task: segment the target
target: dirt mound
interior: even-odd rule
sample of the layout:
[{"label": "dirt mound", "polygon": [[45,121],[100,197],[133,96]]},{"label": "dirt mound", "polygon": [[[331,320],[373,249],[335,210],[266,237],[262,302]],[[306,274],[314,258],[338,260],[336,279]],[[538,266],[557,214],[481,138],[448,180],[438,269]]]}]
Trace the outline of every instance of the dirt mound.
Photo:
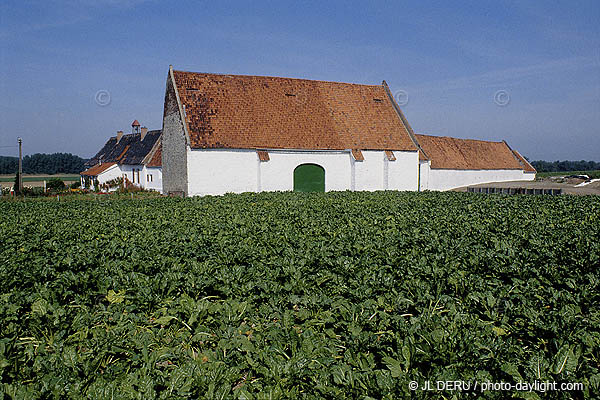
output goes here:
[{"label": "dirt mound", "polygon": [[600,181],[595,181],[597,182],[593,182],[585,186],[585,187],[590,188],[596,189],[600,189]]}]

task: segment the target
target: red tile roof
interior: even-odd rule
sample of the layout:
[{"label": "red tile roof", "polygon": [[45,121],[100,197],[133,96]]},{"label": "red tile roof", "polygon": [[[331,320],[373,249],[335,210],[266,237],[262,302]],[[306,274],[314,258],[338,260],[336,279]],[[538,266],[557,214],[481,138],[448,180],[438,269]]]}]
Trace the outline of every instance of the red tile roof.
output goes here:
[{"label": "red tile roof", "polygon": [[519,161],[505,142],[497,142],[447,137],[442,137],[418,134],[416,136],[420,145],[427,154],[431,162],[431,168],[438,169],[479,170],[510,169],[524,169],[524,167]]},{"label": "red tile roof", "polygon": [[511,149],[513,153],[517,158],[522,165],[525,172],[531,172],[536,173],[537,171],[517,150]]},{"label": "red tile roof", "polygon": [[133,121],[132,126],[140,126],[140,124],[137,119]]},{"label": "red tile roof", "polygon": [[146,165],[148,166],[146,167],[161,167],[162,165],[162,140],[158,145],[155,151],[150,160]]},{"label": "red tile roof", "polygon": [[115,162],[105,162],[107,163],[97,164],[86,170],[80,173],[80,175],[91,176],[97,176],[108,169],[116,164]]},{"label": "red tile roof", "polygon": [[408,135],[407,129],[397,114],[383,85],[365,85],[273,77],[239,76],[172,71],[184,112],[192,148],[315,149],[333,149],[337,150],[354,149],[400,150],[417,151],[416,147]]}]

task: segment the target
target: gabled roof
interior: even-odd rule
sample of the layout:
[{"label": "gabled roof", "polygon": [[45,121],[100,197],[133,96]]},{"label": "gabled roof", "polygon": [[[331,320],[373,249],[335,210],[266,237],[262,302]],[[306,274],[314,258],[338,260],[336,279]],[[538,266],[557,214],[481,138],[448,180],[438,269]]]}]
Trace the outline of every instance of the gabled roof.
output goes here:
[{"label": "gabled roof", "polygon": [[162,130],[148,131],[143,141],[141,138],[141,133],[135,133],[123,135],[119,141],[116,136],[111,137],[105,144],[101,150],[91,159],[86,164],[87,167],[100,163],[111,162],[115,162],[121,165],[140,165],[145,163],[143,161],[153,148],[161,136]]},{"label": "gabled roof", "polygon": [[137,119],[133,121],[132,126],[140,126],[140,124]]},{"label": "gabled roof", "polygon": [[435,136],[417,134],[416,136],[420,145],[427,154],[431,163],[431,169],[481,170],[512,169],[517,169],[524,170],[524,167],[505,141],[498,142]]},{"label": "gabled roof", "polygon": [[89,176],[97,176],[101,174],[103,172],[116,165],[116,163],[114,162],[106,162],[108,163],[97,164],[86,170],[80,173],[80,175]]},{"label": "gabled roof", "polygon": [[366,150],[394,150],[417,151],[416,146],[410,138],[406,127],[392,104],[393,99],[386,91],[384,85],[366,85],[273,77],[227,75],[173,71],[174,82],[182,107],[191,147],[196,148],[292,149],[329,150],[361,149]]},{"label": "gabled roof", "polygon": [[149,167],[161,167],[162,165],[162,141],[160,138],[157,142],[153,151],[149,153],[145,161],[146,166]]},{"label": "gabled roof", "polygon": [[520,154],[517,150],[511,149],[513,153],[517,158],[523,167],[524,171],[527,172],[533,172],[533,173],[537,172],[535,168]]}]

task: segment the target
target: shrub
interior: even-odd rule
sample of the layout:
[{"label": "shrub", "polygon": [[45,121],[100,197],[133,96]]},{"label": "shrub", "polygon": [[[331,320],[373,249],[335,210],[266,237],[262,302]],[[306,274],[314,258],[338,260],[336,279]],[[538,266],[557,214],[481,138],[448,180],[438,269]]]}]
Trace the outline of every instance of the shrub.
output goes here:
[{"label": "shrub", "polygon": [[50,190],[52,190],[56,191],[61,190],[65,188],[65,185],[63,181],[59,178],[52,178],[48,180],[46,187]]}]

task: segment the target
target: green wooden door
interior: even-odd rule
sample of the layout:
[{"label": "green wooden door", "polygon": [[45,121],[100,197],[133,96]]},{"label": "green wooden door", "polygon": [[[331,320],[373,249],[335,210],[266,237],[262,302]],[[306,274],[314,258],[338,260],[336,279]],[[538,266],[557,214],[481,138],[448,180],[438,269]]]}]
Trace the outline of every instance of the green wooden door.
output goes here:
[{"label": "green wooden door", "polygon": [[297,167],[294,171],[294,191],[303,192],[325,192],[325,171],[321,166],[314,164],[304,164]]}]

